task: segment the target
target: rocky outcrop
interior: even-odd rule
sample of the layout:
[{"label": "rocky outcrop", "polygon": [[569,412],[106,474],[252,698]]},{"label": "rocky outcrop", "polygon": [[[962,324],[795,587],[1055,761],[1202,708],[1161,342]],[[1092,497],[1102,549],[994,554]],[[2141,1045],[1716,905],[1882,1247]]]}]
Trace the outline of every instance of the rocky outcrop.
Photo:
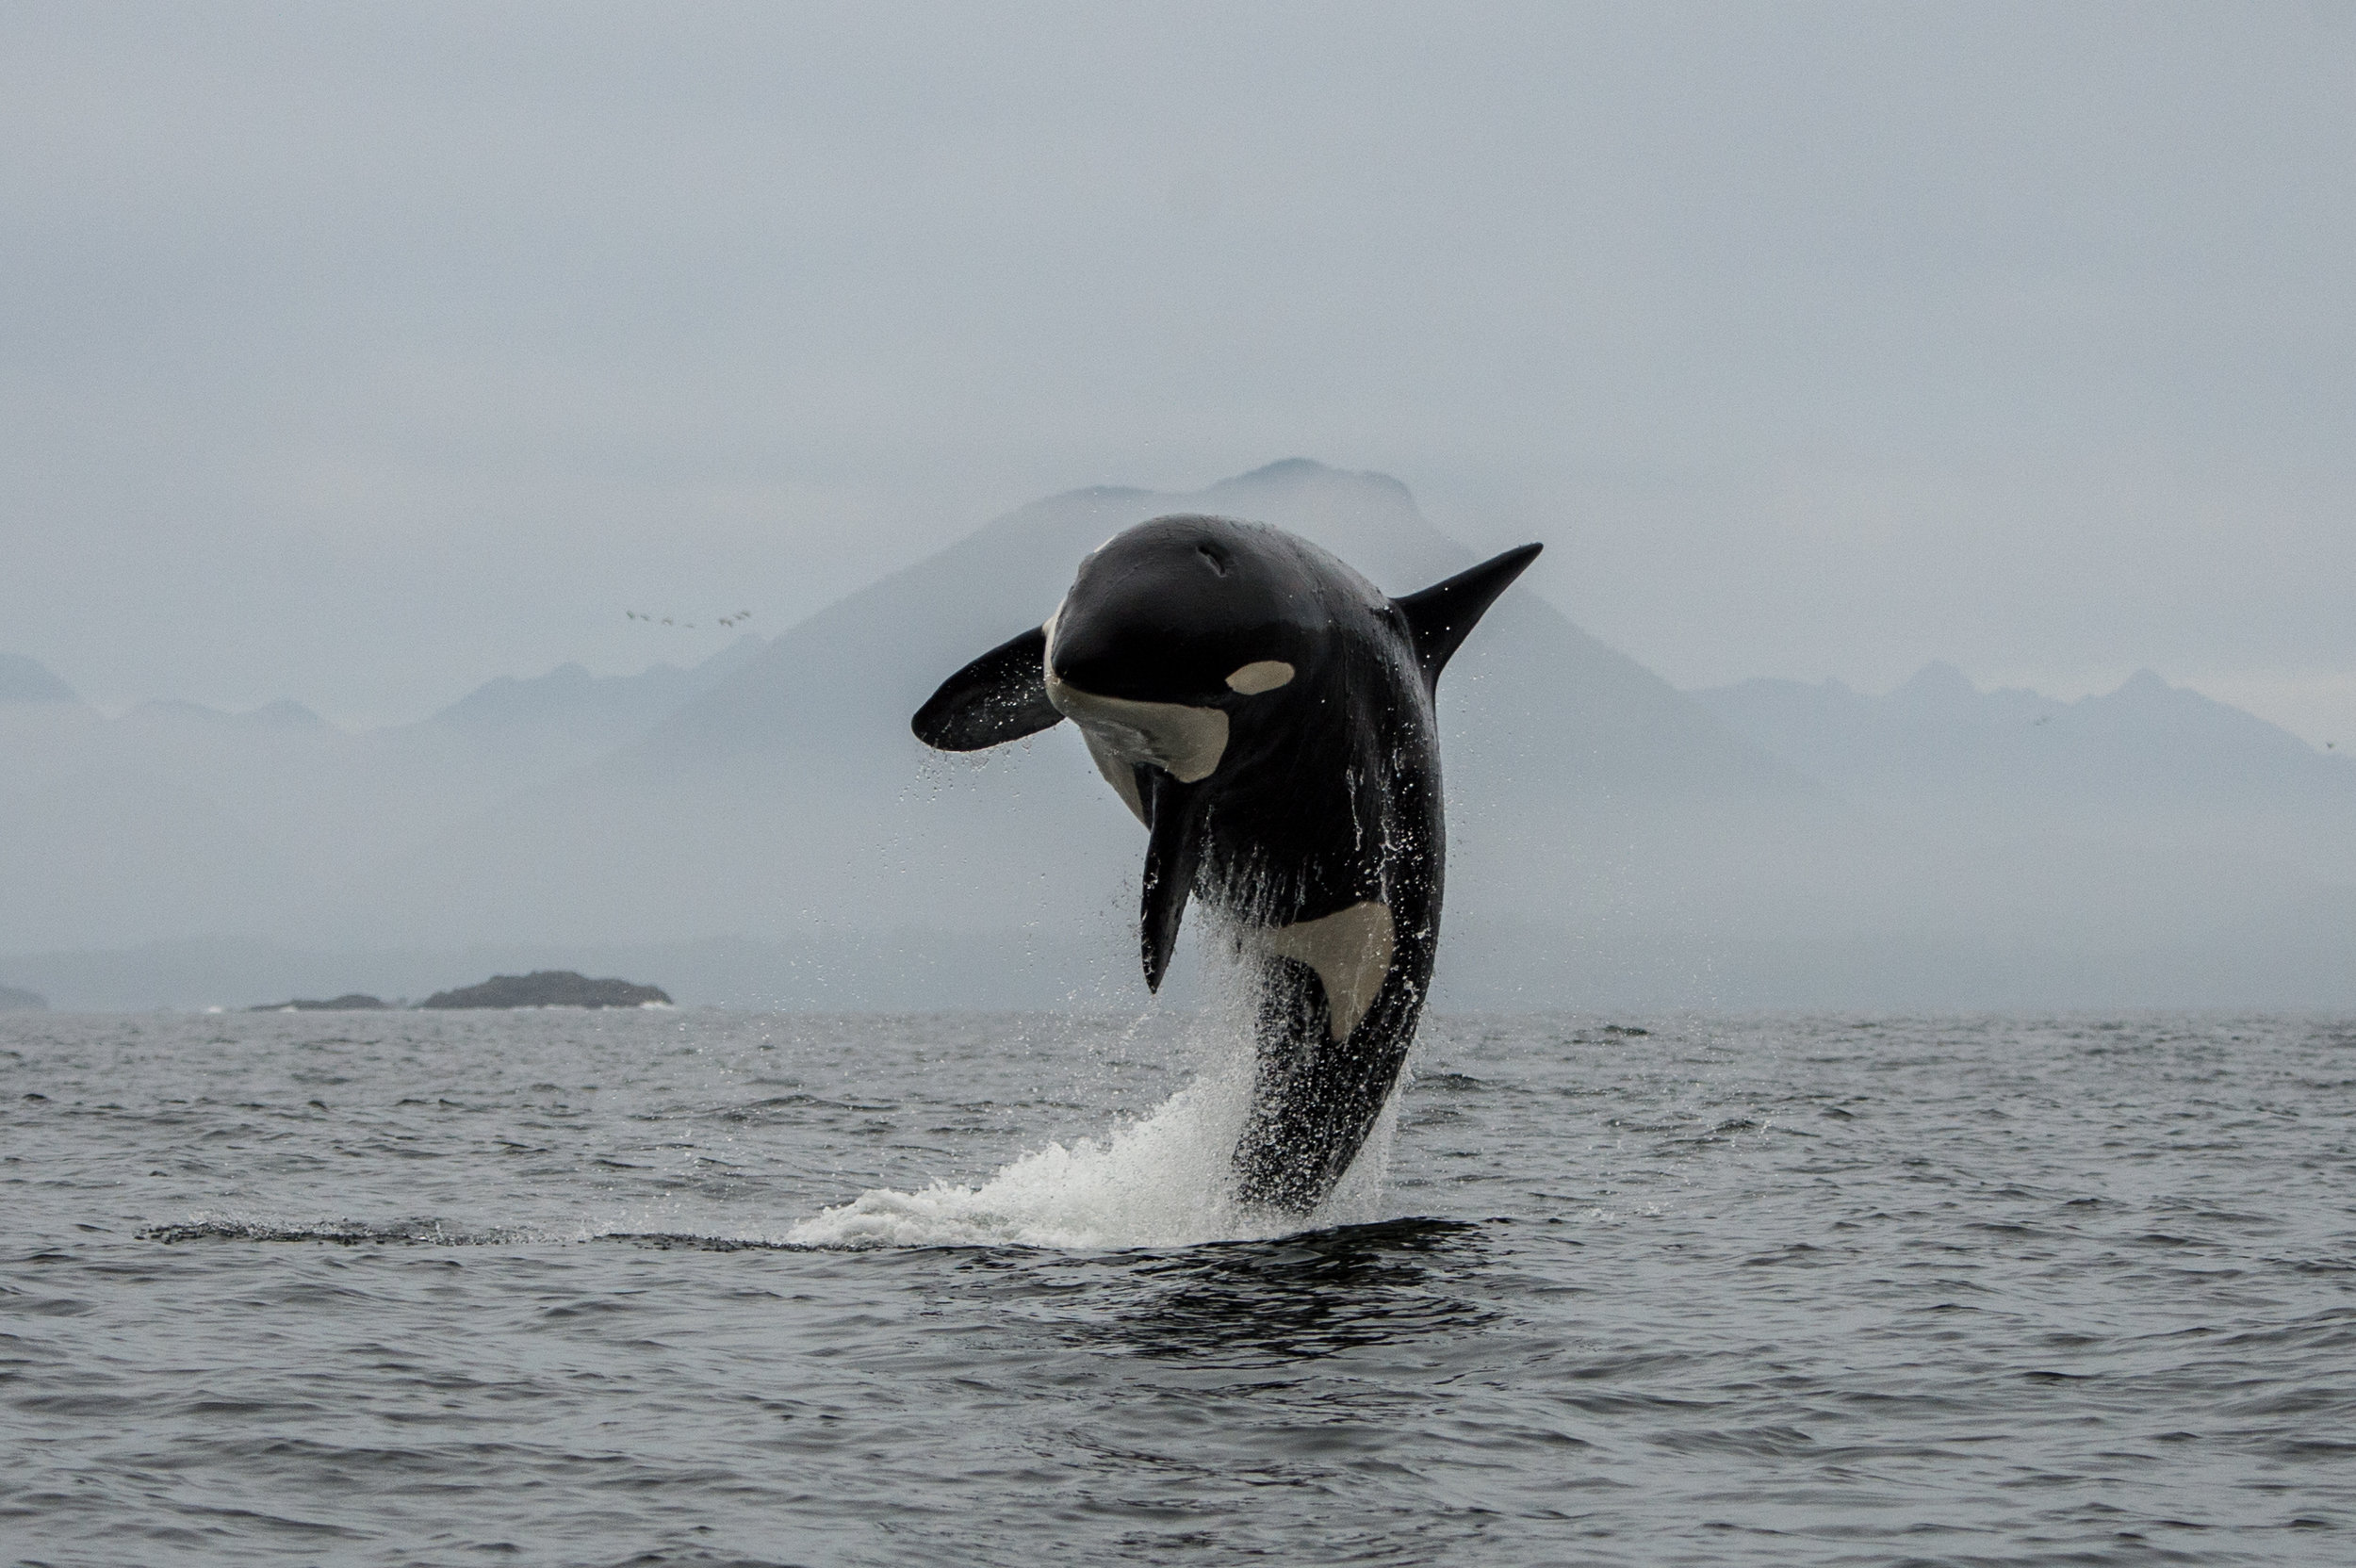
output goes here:
[{"label": "rocky outcrop", "polygon": [[499,975],[478,985],[437,993],[418,1004],[427,1009],[454,1009],[559,1006],[600,1008],[671,1004],[671,998],[660,988],[614,978],[592,979],[574,972],[549,971],[523,976]]},{"label": "rocky outcrop", "polygon": [[312,1011],[383,1010],[391,1005],[378,997],[361,993],[349,993],[330,1000],[297,999],[278,1004],[255,1005],[246,1010],[255,1012],[288,1011],[305,1012]]},{"label": "rocky outcrop", "polygon": [[44,996],[31,990],[0,984],[0,1011],[31,1010],[45,1010],[48,1004]]}]

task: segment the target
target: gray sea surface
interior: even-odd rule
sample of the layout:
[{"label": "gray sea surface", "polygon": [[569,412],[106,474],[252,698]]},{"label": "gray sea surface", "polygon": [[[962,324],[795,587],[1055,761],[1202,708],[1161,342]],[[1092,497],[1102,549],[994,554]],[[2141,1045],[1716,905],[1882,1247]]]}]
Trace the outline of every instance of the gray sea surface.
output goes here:
[{"label": "gray sea surface", "polygon": [[1428,1021],[1413,1081],[1349,1187],[1307,1232],[1228,1202],[1219,1178],[1241,1100],[1238,1032],[1217,1017],[816,1017],[685,1011],[0,1017],[0,1557],[12,1563],[704,1563],[2253,1564],[2356,1563],[2356,1021],[2316,1018],[1443,1018]]}]

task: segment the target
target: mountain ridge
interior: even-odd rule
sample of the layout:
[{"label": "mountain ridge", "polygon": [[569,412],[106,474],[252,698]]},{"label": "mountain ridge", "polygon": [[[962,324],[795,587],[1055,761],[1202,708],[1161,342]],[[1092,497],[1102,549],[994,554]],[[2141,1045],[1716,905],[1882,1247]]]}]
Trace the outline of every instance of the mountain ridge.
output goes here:
[{"label": "mountain ridge", "polygon": [[[1122,526],[1170,511],[1223,512],[1287,527],[1323,544],[1398,595],[1469,565],[1474,553],[1431,526],[1399,481],[1290,458],[1184,494],[1103,485],[1032,501],[814,612],[767,642],[748,635],[693,668],[599,678],[570,662],[531,678],[497,678],[417,724],[369,731],[166,711],[111,720],[77,701],[0,702],[0,951],[142,951],[138,943],[243,933],[347,952],[530,948],[536,954],[695,945],[704,993],[929,1005],[1143,1004],[1133,960],[1138,834],[1067,726],[974,759],[930,754],[908,733],[908,716],[945,674],[1050,612],[1081,557]],[[1748,967],[1745,998],[1823,995],[1768,973],[1777,956],[1863,988],[1871,952],[1922,978],[1939,954],[2051,953],[2211,953],[2252,974],[2319,975],[2331,967],[2339,872],[2316,843],[2356,847],[2341,788],[2350,760],[2294,754],[2303,742],[2146,672],[2077,704],[1976,686],[1936,660],[1888,694],[1770,679],[1682,694],[1525,587],[1496,606],[1441,682],[1453,928],[1438,984],[1455,998],[1563,997],[1564,976],[1653,975],[1658,995],[1708,996],[1707,975]]]},{"label": "mountain ridge", "polygon": [[[630,745],[496,809],[444,841],[409,874],[413,906],[523,919],[520,888],[557,897],[585,937],[611,937],[588,913],[627,907],[629,919],[670,938],[827,923],[855,908],[873,921],[893,918],[862,890],[882,867],[923,906],[977,929],[999,917],[1062,924],[1116,898],[1138,854],[1132,821],[1102,785],[1066,726],[969,764],[928,754],[908,731],[908,717],[950,670],[1049,614],[1081,557],[1123,526],[1171,512],[1227,510],[1300,531],[1343,555],[1388,591],[1412,592],[1471,563],[1472,552],[1430,527],[1397,480],[1333,470],[1299,459],[1185,494],[1092,488],[1035,501],[809,616]],[[1515,791],[1587,805],[1728,792],[1756,805],[1807,799],[1817,787],[1730,733],[1660,678],[1579,630],[1543,598],[1522,594],[1499,604],[1442,683],[1442,719],[1468,888],[1523,855],[1481,820],[1481,802]],[[746,874],[750,862],[775,868],[766,890]],[[612,849],[586,859],[565,849],[587,841]],[[823,828],[792,833],[794,817]]]},{"label": "mountain ridge", "polygon": [[81,699],[73,688],[37,661],[25,655],[0,652],[0,704],[79,704]]}]

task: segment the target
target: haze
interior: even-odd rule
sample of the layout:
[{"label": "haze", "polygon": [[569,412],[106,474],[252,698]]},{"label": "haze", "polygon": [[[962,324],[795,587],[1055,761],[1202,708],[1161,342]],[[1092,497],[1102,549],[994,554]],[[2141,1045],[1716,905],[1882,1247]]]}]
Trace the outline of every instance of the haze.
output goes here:
[{"label": "haze", "polygon": [[1134,1004],[1135,827],[1062,733],[971,775],[926,761],[905,717],[949,668],[1048,612],[1081,551],[1153,511],[1205,507],[1301,529],[1397,593],[1529,538],[1549,547],[1443,689],[1454,851],[1442,1005],[2356,1005],[2356,8],[2292,7],[413,7],[14,8],[0,35],[0,981],[74,1006],[238,1004],[298,992],[420,994],[520,964],[624,972],[692,1001],[893,1006]]},{"label": "haze", "polygon": [[349,727],[417,719],[495,674],[694,660],[726,641],[712,617],[748,607],[767,633],[1035,497],[1102,482],[1186,490],[1295,452],[1402,478],[1441,529],[1475,547],[1549,540],[1536,585],[1582,626],[1687,687],[1771,674],[1889,689],[1928,658],[2071,697],[2148,665],[2322,740],[2356,739],[2355,379],[2356,23],[2349,7],[1393,8],[1389,7],[18,7],[0,19],[0,384],[9,430],[0,448],[0,638],[109,709],[167,695],[239,710],[291,695]]}]

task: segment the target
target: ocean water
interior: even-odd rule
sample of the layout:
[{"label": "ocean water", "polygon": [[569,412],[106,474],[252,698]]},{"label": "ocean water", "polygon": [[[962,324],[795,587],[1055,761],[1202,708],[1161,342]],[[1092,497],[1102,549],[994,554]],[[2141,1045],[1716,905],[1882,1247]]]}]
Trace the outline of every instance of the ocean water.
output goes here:
[{"label": "ocean water", "polygon": [[2304,1018],[1443,1018],[1428,1021],[1411,1082],[1350,1184],[1307,1231],[1229,1204],[1218,1178],[1241,1102],[1235,1029],[1205,1017],[798,1017],[690,1011],[0,1018],[0,1559],[15,1563],[2356,1563],[2356,1021]]}]

